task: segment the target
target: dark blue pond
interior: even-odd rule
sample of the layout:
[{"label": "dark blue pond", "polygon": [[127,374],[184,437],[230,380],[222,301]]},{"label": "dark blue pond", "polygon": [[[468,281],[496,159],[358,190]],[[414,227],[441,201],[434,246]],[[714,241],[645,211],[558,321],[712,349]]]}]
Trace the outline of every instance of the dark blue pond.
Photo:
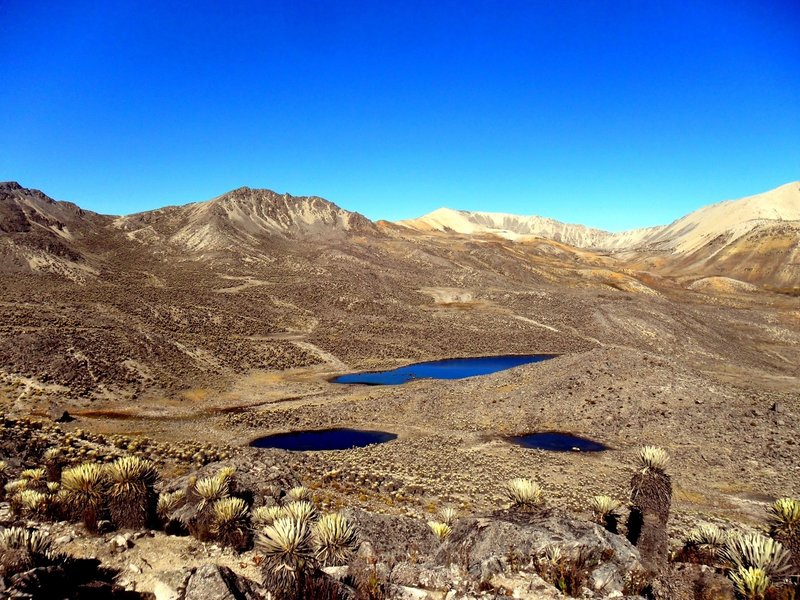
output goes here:
[{"label": "dark blue pond", "polygon": [[460,379],[469,377],[489,374],[526,364],[540,362],[551,358],[555,355],[506,355],[471,358],[461,358],[427,362],[416,363],[390,370],[347,374],[332,379],[333,383],[350,384],[383,385],[393,385],[406,383],[418,379]]},{"label": "dark blue pond", "polygon": [[275,448],[293,451],[330,450],[340,450],[387,442],[397,438],[396,434],[378,431],[369,431],[344,428],[334,428],[336,429],[301,431],[289,432],[262,437],[250,442],[251,446],[261,448]]},{"label": "dark blue pond", "polygon": [[606,446],[598,442],[566,433],[554,432],[542,432],[529,435],[512,437],[511,441],[525,447],[554,451],[571,451],[594,452],[608,450]]}]

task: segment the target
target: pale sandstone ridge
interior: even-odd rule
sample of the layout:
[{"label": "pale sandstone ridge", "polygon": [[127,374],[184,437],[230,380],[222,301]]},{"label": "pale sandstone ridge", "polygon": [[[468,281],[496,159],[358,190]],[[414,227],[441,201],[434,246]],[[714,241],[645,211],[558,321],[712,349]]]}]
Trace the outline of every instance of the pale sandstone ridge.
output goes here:
[{"label": "pale sandstone ridge", "polygon": [[645,238],[646,244],[683,253],[692,252],[713,241],[719,236],[724,236],[731,240],[742,236],[763,225],[771,225],[775,222],[800,221],[800,182],[792,182],[766,192],[736,200],[728,200],[703,207],[662,228]]},{"label": "pale sandstone ridge", "polygon": [[441,208],[417,219],[401,221],[397,224],[421,231],[443,231],[469,235],[482,234],[493,234],[509,239],[523,239],[527,237],[542,237],[579,247],[613,250],[633,249],[647,247],[686,253],[695,251],[722,235],[729,239],[737,238],[760,226],[774,222],[800,221],[800,182],[793,182],[764,193],[736,200],[728,200],[704,207],[685,216],[669,225],[643,228],[614,233],[581,225],[563,223],[549,218],[498,213],[465,211]]},{"label": "pale sandstone ridge", "polygon": [[469,235],[482,234],[493,234],[510,240],[522,240],[533,237],[544,238],[583,248],[613,248],[626,247],[634,244],[659,228],[636,229],[615,234],[610,232],[577,224],[568,224],[549,218],[537,216],[525,216],[503,213],[463,211],[446,208],[441,208],[417,219],[401,221],[397,224],[416,230],[450,232]]}]

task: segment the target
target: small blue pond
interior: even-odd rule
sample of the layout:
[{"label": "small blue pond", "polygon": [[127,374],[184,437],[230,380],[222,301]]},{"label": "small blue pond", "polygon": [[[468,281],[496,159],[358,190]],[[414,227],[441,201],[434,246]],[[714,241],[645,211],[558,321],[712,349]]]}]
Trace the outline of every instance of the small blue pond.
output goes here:
[{"label": "small blue pond", "polygon": [[526,364],[540,362],[554,357],[554,355],[505,355],[471,358],[462,358],[416,363],[390,370],[347,374],[332,379],[332,383],[349,384],[382,385],[393,385],[406,383],[418,379],[458,379],[489,374]]},{"label": "small blue pond", "polygon": [[583,438],[566,433],[556,432],[542,432],[529,435],[512,437],[511,441],[524,447],[555,451],[572,451],[595,452],[609,449],[603,444],[589,439]]},{"label": "small blue pond", "polygon": [[334,428],[336,429],[299,431],[276,434],[256,439],[250,443],[251,446],[261,448],[275,448],[294,451],[340,450],[387,442],[397,438],[396,434],[386,432],[359,430],[344,428]]}]

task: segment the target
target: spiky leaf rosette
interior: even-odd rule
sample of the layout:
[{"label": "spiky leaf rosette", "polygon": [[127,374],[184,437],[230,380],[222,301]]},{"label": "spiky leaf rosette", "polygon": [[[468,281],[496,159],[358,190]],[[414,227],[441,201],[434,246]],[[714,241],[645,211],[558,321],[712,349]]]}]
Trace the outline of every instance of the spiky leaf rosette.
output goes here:
[{"label": "spiky leaf rosette", "polygon": [[669,455],[664,449],[654,446],[643,446],[639,452],[639,459],[642,466],[643,470],[647,470],[664,473],[669,462]]},{"label": "spiky leaf rosette", "polygon": [[330,513],[322,516],[313,528],[313,543],[316,557],[324,566],[335,566],[345,564],[358,545],[358,536],[355,528],[341,513]]},{"label": "spiky leaf rosette", "polygon": [[286,515],[299,521],[303,521],[309,524],[316,516],[316,509],[309,501],[293,501],[286,504],[283,508],[283,510]]},{"label": "spiky leaf rosette", "polygon": [[42,518],[47,516],[48,510],[48,497],[43,493],[30,489],[25,489],[18,493],[15,497],[24,512],[29,516]]},{"label": "spiky leaf rosette", "polygon": [[172,492],[163,492],[159,494],[156,510],[159,517],[163,520],[168,519],[170,515],[181,503],[185,497],[185,490],[177,490]]},{"label": "spiky leaf rosette", "polygon": [[752,568],[761,569],[770,577],[780,576],[791,570],[790,554],[779,541],[757,533],[743,534],[736,534],[730,535],[725,545],[719,552],[720,558],[733,570]]},{"label": "spiky leaf rosette", "polygon": [[153,463],[135,456],[123,456],[107,466],[107,472],[110,480],[109,493],[109,507],[112,519],[117,526],[135,529],[144,528],[153,521],[157,497],[154,487],[158,477],[158,473]]},{"label": "spiky leaf rosette", "polygon": [[45,468],[34,468],[30,469],[26,469],[20,472],[20,478],[28,482],[27,488],[42,492],[46,491],[47,475]]},{"label": "spiky leaf rosette", "polygon": [[265,586],[279,596],[285,596],[297,589],[306,572],[314,566],[314,557],[311,543],[312,539],[309,524],[287,516],[278,519],[271,525],[265,527],[263,533],[256,536],[255,547],[264,556],[263,567]]},{"label": "spiky leaf rosette", "polygon": [[60,481],[62,471],[64,463],[64,459],[63,454],[60,448],[48,448],[43,455],[43,462],[44,462],[47,474],[47,480],[50,482],[56,482]]},{"label": "spiky leaf rosette", "polygon": [[236,491],[236,483],[235,481],[236,467],[232,466],[225,466],[218,470],[214,477],[222,481],[226,484],[228,491],[228,495],[234,494]]},{"label": "spiky leaf rosette", "polygon": [[4,486],[6,493],[10,494],[14,494],[20,491],[28,488],[29,481],[24,479],[16,479],[8,482]]},{"label": "spiky leaf rosette", "polygon": [[616,512],[621,507],[621,502],[607,495],[598,495],[591,498],[590,505],[595,519],[602,524],[605,517]]},{"label": "spiky leaf rosette", "polygon": [[198,508],[202,510],[206,507],[221,499],[229,496],[229,479],[220,477],[208,477],[197,480],[194,488],[195,492],[199,498]]},{"label": "spiky leaf rosette", "polygon": [[746,600],[763,600],[766,592],[770,584],[770,579],[766,572],[762,569],[754,567],[740,567],[736,570],[731,572],[729,576],[738,594]]},{"label": "spiky leaf rosette", "polygon": [[62,455],[62,452],[60,448],[55,447],[49,448],[43,453],[42,457],[43,461],[47,462],[59,459]]},{"label": "spiky leaf rosette", "polygon": [[448,525],[452,525],[458,517],[458,513],[456,509],[450,506],[446,506],[441,508],[438,512],[438,520]]},{"label": "spiky leaf rosette", "polygon": [[768,509],[768,517],[773,530],[779,530],[789,532],[800,530],[800,500],[788,497],[777,499]]},{"label": "spiky leaf rosette", "polygon": [[303,486],[296,486],[288,491],[285,498],[286,502],[299,501],[312,501],[312,495],[311,491],[307,488]]},{"label": "spiky leaf rosette", "polygon": [[230,481],[235,475],[236,471],[236,467],[232,466],[226,466],[219,469],[215,476],[220,479],[227,481]]},{"label": "spiky leaf rosette", "polygon": [[511,502],[512,506],[518,509],[525,510],[531,510],[541,504],[542,500],[542,491],[540,486],[535,482],[526,478],[515,478],[507,483],[504,490],[507,497]]},{"label": "spiky leaf rosette", "polygon": [[725,531],[716,525],[709,523],[700,523],[694,529],[690,530],[686,538],[686,542],[715,551],[724,546],[727,540],[727,535]]},{"label": "spiky leaf rosette", "polygon": [[19,527],[12,527],[0,531],[0,577],[10,577],[16,574],[38,567],[44,567],[63,561],[64,557],[53,550],[50,538],[40,531],[24,529]]},{"label": "spiky leaf rosette", "polygon": [[95,463],[84,463],[84,464],[64,470],[62,474],[61,488],[65,492],[72,514],[81,518],[89,531],[96,532],[99,515],[104,506],[104,499],[108,484],[103,466]]},{"label": "spiky leaf rosette", "polygon": [[252,511],[251,519],[254,526],[259,527],[267,525],[271,525],[274,521],[283,516],[285,516],[285,512],[281,506],[261,506]]},{"label": "spiky leaf rosette", "polygon": [[44,480],[46,473],[44,468],[35,468],[31,469],[26,469],[20,472],[20,478],[28,480],[31,482],[36,482]]},{"label": "spiky leaf rosette", "polygon": [[436,521],[428,521],[428,525],[431,530],[436,537],[441,541],[445,541],[452,533],[452,528],[447,524],[442,522]]},{"label": "spiky leaf rosette", "polygon": [[239,550],[243,550],[249,545],[250,537],[250,527],[248,515],[248,507],[245,501],[236,497],[228,497],[215,501],[212,507],[212,517],[210,530],[220,544]]},{"label": "spiky leaf rosette", "polygon": [[768,515],[772,537],[779,541],[790,550],[795,568],[795,574],[800,574],[800,499],[786,497],[778,500],[768,509]]}]

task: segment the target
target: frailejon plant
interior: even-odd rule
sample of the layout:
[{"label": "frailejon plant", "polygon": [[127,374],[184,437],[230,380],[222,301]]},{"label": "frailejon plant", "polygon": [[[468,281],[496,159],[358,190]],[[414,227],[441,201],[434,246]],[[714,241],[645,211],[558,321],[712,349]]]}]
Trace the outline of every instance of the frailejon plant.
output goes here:
[{"label": "frailejon plant", "polygon": [[452,533],[452,529],[451,526],[443,522],[437,521],[428,521],[428,525],[431,530],[436,537],[441,541],[445,541],[449,538]]},{"label": "frailejon plant", "polygon": [[282,516],[285,516],[285,512],[282,507],[274,505],[275,506],[263,506],[253,509],[251,516],[251,521],[255,527],[262,527],[266,525],[271,525],[276,520]]},{"label": "frailejon plant", "polygon": [[185,497],[185,490],[177,490],[172,492],[163,492],[159,494],[156,506],[156,512],[159,518],[164,522],[169,520],[171,513],[180,506]]},{"label": "frailejon plant", "polygon": [[250,542],[250,524],[248,516],[248,507],[245,501],[236,497],[229,497],[216,500],[212,506],[212,516],[210,530],[220,544],[241,551],[248,547]]},{"label": "frailejon plant", "polygon": [[213,517],[213,505],[219,500],[230,497],[230,476],[222,475],[198,479],[193,488],[193,495],[198,499],[196,513],[188,522],[189,532],[200,541],[211,541],[214,537],[211,528]]},{"label": "frailejon plant", "polygon": [[534,509],[542,503],[542,491],[540,486],[535,482],[526,478],[515,478],[508,482],[505,487],[505,493],[511,504],[516,509],[529,511]]},{"label": "frailejon plant", "polygon": [[639,457],[643,470],[664,473],[669,462],[669,455],[665,450],[659,447],[651,446],[643,446],[639,452]]},{"label": "frailejon plant", "polygon": [[597,495],[592,498],[590,502],[594,521],[613,533],[617,533],[619,515],[617,511],[621,507],[621,502],[607,495]]},{"label": "frailejon plant", "polygon": [[47,517],[49,513],[49,504],[47,495],[32,489],[25,489],[15,495],[15,503],[18,503],[25,515],[31,518],[37,518],[41,519]]},{"label": "frailejon plant", "polygon": [[20,478],[28,481],[27,488],[42,492],[46,490],[46,486],[47,480],[45,468],[33,468],[31,469],[26,469],[20,472]]},{"label": "frailejon plant", "polygon": [[728,539],[719,552],[720,559],[734,572],[740,569],[754,568],[763,570],[770,577],[782,576],[791,570],[789,551],[785,549],[781,543],[769,537],[756,533],[749,534],[735,534],[729,535]]},{"label": "frailejon plant", "polygon": [[42,458],[47,472],[47,480],[50,482],[59,482],[61,478],[61,474],[63,467],[63,453],[60,448],[53,447],[55,448],[50,448],[45,451]]},{"label": "frailejon plant", "polygon": [[770,585],[770,578],[763,569],[755,567],[741,567],[730,573],[730,578],[738,595],[744,600],[764,600],[766,592]]},{"label": "frailejon plant", "polygon": [[278,519],[271,525],[265,527],[263,533],[256,535],[255,547],[265,557],[262,564],[265,586],[279,598],[295,598],[303,585],[303,581],[314,567],[314,558],[311,531],[308,523],[286,516]]},{"label": "frailejon plant", "polygon": [[670,477],[665,471],[670,458],[664,449],[652,446],[645,446],[639,450],[640,469],[635,472],[631,480],[631,510],[628,526],[628,536],[631,542],[639,548],[643,564],[652,572],[658,571],[666,564],[668,557],[668,544],[667,525],[669,517],[672,497],[672,486]]},{"label": "frailejon plant", "polygon": [[219,469],[215,475],[215,477],[225,483],[227,487],[229,495],[233,495],[236,491],[236,483],[235,479],[236,469],[234,466],[226,466]]},{"label": "frailejon plant", "polygon": [[358,536],[355,528],[341,513],[330,513],[322,516],[313,528],[313,545],[316,559],[324,566],[335,566],[345,564],[357,547],[358,543]]},{"label": "frailejon plant", "polygon": [[700,523],[696,527],[689,531],[684,541],[684,546],[682,552],[684,559],[688,562],[695,562],[712,566],[716,563],[719,551],[726,543],[728,537],[726,532],[716,525],[709,523]]},{"label": "frailejon plant", "polygon": [[37,530],[30,530],[17,527],[11,527],[0,531],[0,578],[9,578],[14,575],[39,567],[45,567],[55,564],[64,562],[64,556],[54,551],[49,537]]},{"label": "frailejon plant", "polygon": [[12,496],[22,490],[27,489],[28,485],[28,480],[22,479],[18,479],[9,481],[5,484],[4,489],[7,496]]},{"label": "frailejon plant", "polygon": [[442,507],[438,512],[438,520],[450,526],[454,523],[457,518],[458,514],[455,508],[448,506],[446,507]]},{"label": "frailejon plant", "polygon": [[119,527],[138,529],[146,527],[154,522],[157,499],[155,485],[158,479],[158,473],[153,463],[135,456],[123,456],[107,466],[107,471],[110,482],[108,490],[110,514],[114,523]]},{"label": "frailejon plant", "polygon": [[196,493],[199,498],[198,510],[202,510],[207,506],[221,499],[229,496],[229,479],[222,477],[205,477],[207,478],[198,479],[194,487]]},{"label": "frailejon plant", "polygon": [[3,500],[5,497],[5,486],[8,481],[8,466],[6,461],[0,460],[0,500]]},{"label": "frailejon plant", "polygon": [[97,526],[100,515],[105,505],[105,500],[108,484],[103,466],[96,463],[84,463],[84,464],[64,470],[62,474],[61,488],[65,493],[71,513],[82,520],[88,531],[97,532]]},{"label": "frailejon plant", "polygon": [[790,550],[796,574],[800,574],[800,499],[785,497],[779,499],[768,508],[768,518],[770,525],[770,534]]},{"label": "frailejon plant", "polygon": [[303,500],[299,501],[292,501],[286,504],[283,508],[284,513],[288,516],[298,521],[309,523],[316,517],[316,510],[313,505],[308,501]]},{"label": "frailejon plant", "polygon": [[288,491],[285,498],[285,502],[302,501],[312,501],[312,495],[311,491],[307,488],[303,486],[295,486]]}]

